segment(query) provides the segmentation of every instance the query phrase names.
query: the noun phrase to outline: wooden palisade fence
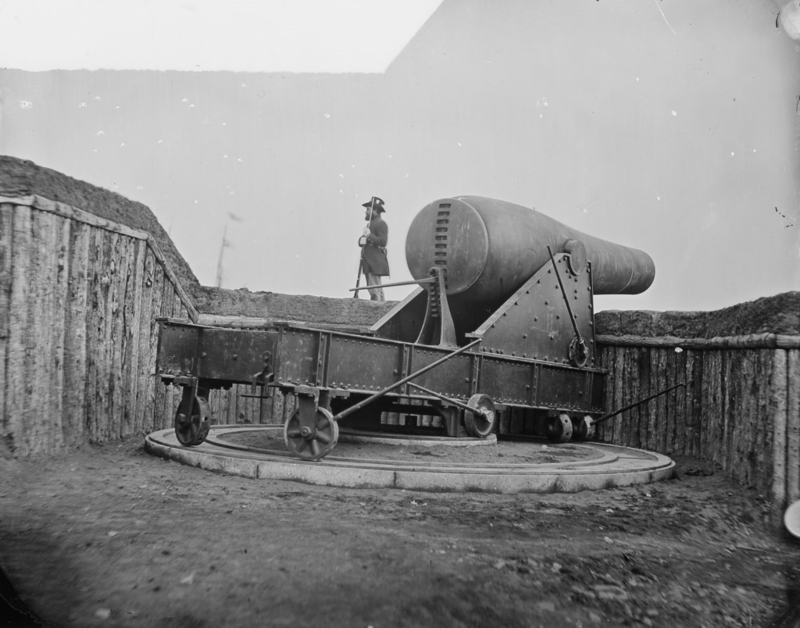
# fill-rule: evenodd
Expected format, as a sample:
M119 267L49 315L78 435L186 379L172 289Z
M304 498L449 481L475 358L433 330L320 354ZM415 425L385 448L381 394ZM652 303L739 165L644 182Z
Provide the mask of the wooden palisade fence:
M800 499L800 335L761 334L707 339L663 337L599 336L601 365L609 371L607 395L610 408L619 408L683 382L684 386L598 425L598 439L673 455L687 455L713 461L738 483L755 489L770 500L778 515L788 503Z
M77 208L33 195L20 198L2 198L0 205L0 312L0 362L2 366L0 395L6 443L16 455L46 453L87 442L116 439L161 427L156 409L165 403L165 396L154 380L157 331L155 320L158 316L198 317L187 296L167 266L155 242L145 233L101 218Z
M170 426L182 391L175 386L164 386L155 376L159 318L200 319L189 297L150 234L122 225L77 208L36 195L0 198L0 405L5 448L16 456L52 453L61 449L144 434ZM208 401L219 423L281 423L293 410L293 398L279 395L264 401L243 396L250 387L236 384L229 390L213 390Z

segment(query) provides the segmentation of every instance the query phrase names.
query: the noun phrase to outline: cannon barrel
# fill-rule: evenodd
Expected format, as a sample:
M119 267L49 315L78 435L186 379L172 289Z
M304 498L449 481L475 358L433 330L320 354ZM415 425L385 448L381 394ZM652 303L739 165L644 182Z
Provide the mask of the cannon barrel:
M446 270L446 292L449 297L457 296L460 303L485 304L505 300L549 260L548 245L554 253L567 252L576 257L583 256L591 263L594 294L638 294L647 289L654 280L655 268L652 258L645 252L586 235L538 212L513 203L477 196L461 196L434 201L423 208L411 222L406 241L406 261L414 279L426 278L431 267L438 266Z

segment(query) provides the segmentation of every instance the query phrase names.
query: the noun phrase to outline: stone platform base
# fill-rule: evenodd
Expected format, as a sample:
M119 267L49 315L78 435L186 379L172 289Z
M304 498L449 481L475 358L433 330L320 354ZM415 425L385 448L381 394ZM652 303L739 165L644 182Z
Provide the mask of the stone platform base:
M436 437L401 437L383 434L368 435L342 430L338 445L326 458L315 462L299 460L285 449L282 426L213 426L205 443L196 447L185 447L179 444L172 429L155 432L146 437L145 447L149 453L197 467L258 479L294 480L319 485L356 488L395 488L430 491L477 491L507 493L532 492L575 492L654 482L672 477L675 463L666 456L641 450L593 442L557 444L535 439L510 441L491 439L440 439Z

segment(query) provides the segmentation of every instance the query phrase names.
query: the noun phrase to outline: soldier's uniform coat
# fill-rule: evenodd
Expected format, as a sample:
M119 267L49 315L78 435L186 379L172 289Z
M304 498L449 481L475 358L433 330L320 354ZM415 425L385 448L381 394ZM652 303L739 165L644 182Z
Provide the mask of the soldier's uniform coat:
M388 240L388 224L381 218L380 213L374 213L369 225L370 235L366 237L367 241L363 249L363 268L365 273L370 273L381 276L385 276L390 274L388 261L385 250Z

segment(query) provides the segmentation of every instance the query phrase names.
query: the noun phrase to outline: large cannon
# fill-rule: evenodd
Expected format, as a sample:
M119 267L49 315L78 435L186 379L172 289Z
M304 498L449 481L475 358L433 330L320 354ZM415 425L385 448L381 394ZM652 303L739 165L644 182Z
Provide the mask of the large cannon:
M593 294L639 294L651 286L655 273L653 261L645 252L586 235L540 213L512 203L482 197L466 196L434 201L421 210L412 222L406 241L406 259L411 274L418 281L442 272L443 290L452 321L445 320L440 341L453 344L452 331L460 344L466 336L477 337L485 334L484 324L500 310L508 317L507 301L524 286L531 284L512 302L555 312L553 320L538 315L517 317L513 323L501 319L501 326L521 331L527 327L526 345L533 347L526 355L552 355L551 334L571 331L570 319L555 310L571 307L574 319L584 331L583 337L593 340L592 323ZM430 322L422 335L412 336L425 312L425 303L437 293L419 289L385 317L375 328L379 335L406 340L431 340L435 333ZM555 300L549 290L561 290L555 280L548 281L548 290L540 289L541 276L531 283L531 278L549 265L552 255L565 263L566 277L571 283L569 300L564 293ZM548 342L543 346L534 339L543 339L545 333Z
M423 208L411 223L406 242L406 259L417 288L362 336L285 324L267 325L259 329L205 327L175 320L162 321L157 371L164 382L183 386L183 396L174 421L180 443L191 447L204 441L211 419L207 402L208 390L248 382L265 397L274 389L297 396L297 409L283 428L287 448L300 458L319 459L336 446L339 422L357 429L390 429L381 419L388 413L400 413L406 419L392 430L437 432L450 437L526 434L562 442L591 437L596 417L606 414L605 371L596 364L593 294L635 294L647 289L654 279L654 263L646 253L583 234L537 212L514 204L481 197L466 196L438 200ZM497 421L498 411L515 409L516 421Z

